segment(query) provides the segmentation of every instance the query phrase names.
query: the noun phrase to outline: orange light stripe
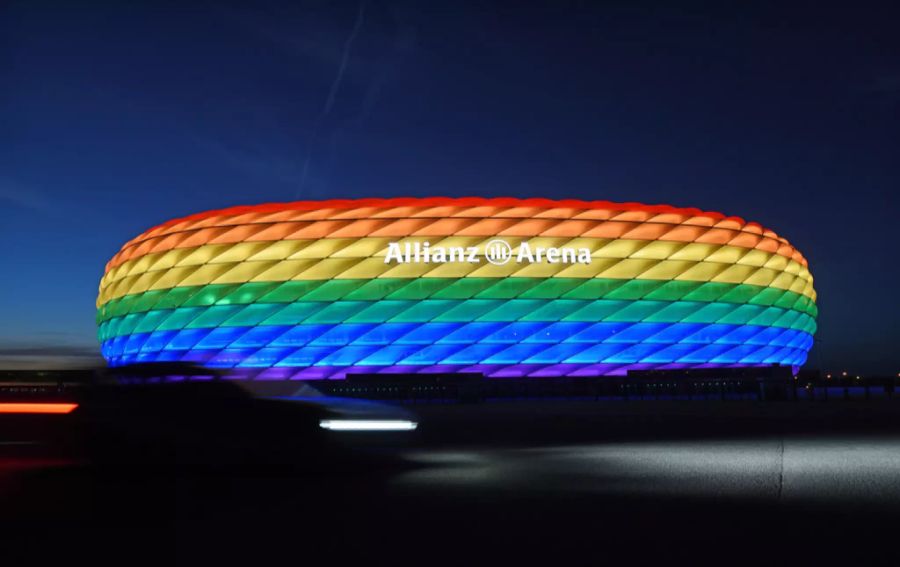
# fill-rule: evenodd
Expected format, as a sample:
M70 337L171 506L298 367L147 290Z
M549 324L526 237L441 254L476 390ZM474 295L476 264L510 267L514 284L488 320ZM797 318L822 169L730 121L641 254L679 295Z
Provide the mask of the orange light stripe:
M172 220L150 229L125 244L107 264L106 271L145 254L212 243L334 237L434 235L436 222L450 234L467 235L471 232L515 236L538 236L547 231L556 236L589 236L618 239L630 232L628 237L643 240L668 240L722 244L729 240L735 246L761 249L791 258L806 267L806 260L787 240L755 223L736 217L690 208L601 201L495 198L397 198L351 200L305 201L244 206L204 212ZM269 226L262 233L244 223ZM584 220L591 220L594 227L586 233ZM504 230L510 221L512 230Z
M234 217L244 214L255 216L262 214L277 216L287 212L292 220L318 220L340 216L339 210L354 210L364 212L363 219L372 215L364 209L393 210L408 207L415 210L428 209L431 217L443 209L447 209L444 213L436 216L450 216L458 210L479 206L488 210L481 212L484 217L496 213L496 208L529 207L541 209L556 209L568 207L582 212L597 211L605 215L613 210L618 214L625 212L638 213L640 221L646 220L648 214L678 214L690 217L705 217L715 222L725 219L733 219L741 225L750 225L762 229L757 223L748 223L739 217L727 217L722 213L689 208L674 207L669 205L646 205L639 203L619 203L607 201L555 200L536 198L531 199L466 197L462 198L440 197L431 198L347 199L316 201L302 201L239 206L202 212L170 220L146 231L125 245L151 237L180 225L192 224L198 228L219 222L225 217Z
M75 403L0 403L0 414L69 414L79 406Z

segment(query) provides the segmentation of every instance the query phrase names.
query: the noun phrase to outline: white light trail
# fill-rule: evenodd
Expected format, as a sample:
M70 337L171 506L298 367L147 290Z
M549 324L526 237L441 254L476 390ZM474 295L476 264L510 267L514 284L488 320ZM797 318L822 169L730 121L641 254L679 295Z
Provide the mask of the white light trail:
M405 420L377 420L355 419L328 419L320 421L320 427L327 430L336 431L408 431L415 430L417 426L416 422Z

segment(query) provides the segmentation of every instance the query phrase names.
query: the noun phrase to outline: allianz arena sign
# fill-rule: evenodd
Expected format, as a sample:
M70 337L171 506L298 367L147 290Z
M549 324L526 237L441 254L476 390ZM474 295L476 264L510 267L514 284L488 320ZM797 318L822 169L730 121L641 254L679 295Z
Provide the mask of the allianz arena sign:
M504 239L494 239L484 244L483 249L477 246L461 247L449 247L433 246L428 242L408 242L404 243L390 242L384 263L388 264L393 263L437 264L448 263L481 263L482 256L490 263L496 265L505 265L514 259L517 264L531 264L538 263L591 264L591 251L587 248L557 247L533 247L527 242L521 242L517 251Z

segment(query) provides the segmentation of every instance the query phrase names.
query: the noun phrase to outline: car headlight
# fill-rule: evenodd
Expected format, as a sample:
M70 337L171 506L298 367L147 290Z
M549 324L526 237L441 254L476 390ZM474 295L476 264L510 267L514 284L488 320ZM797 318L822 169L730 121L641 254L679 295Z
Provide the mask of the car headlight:
M324 419L319 422L320 427L327 430L336 431L410 431L416 429L418 423L407 420L386 420L364 419Z

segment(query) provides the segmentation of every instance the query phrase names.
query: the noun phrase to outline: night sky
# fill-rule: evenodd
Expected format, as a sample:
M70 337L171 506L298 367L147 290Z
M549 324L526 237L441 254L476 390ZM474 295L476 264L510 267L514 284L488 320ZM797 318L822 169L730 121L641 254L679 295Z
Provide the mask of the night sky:
M68 364L99 358L94 323L96 290L105 263L125 241L161 221L207 209L264 202L343 197L438 196L504 196L594 199L691 206L754 220L788 238L808 258L819 296L819 333L807 366L869 374L900 372L897 289L900 173L900 39L889 4L852 3L828 11L817 3L750 2L737 9L731 3L549 2L476 3L411 1L206 3L42 2L30 0L0 6L0 314L0 366Z

